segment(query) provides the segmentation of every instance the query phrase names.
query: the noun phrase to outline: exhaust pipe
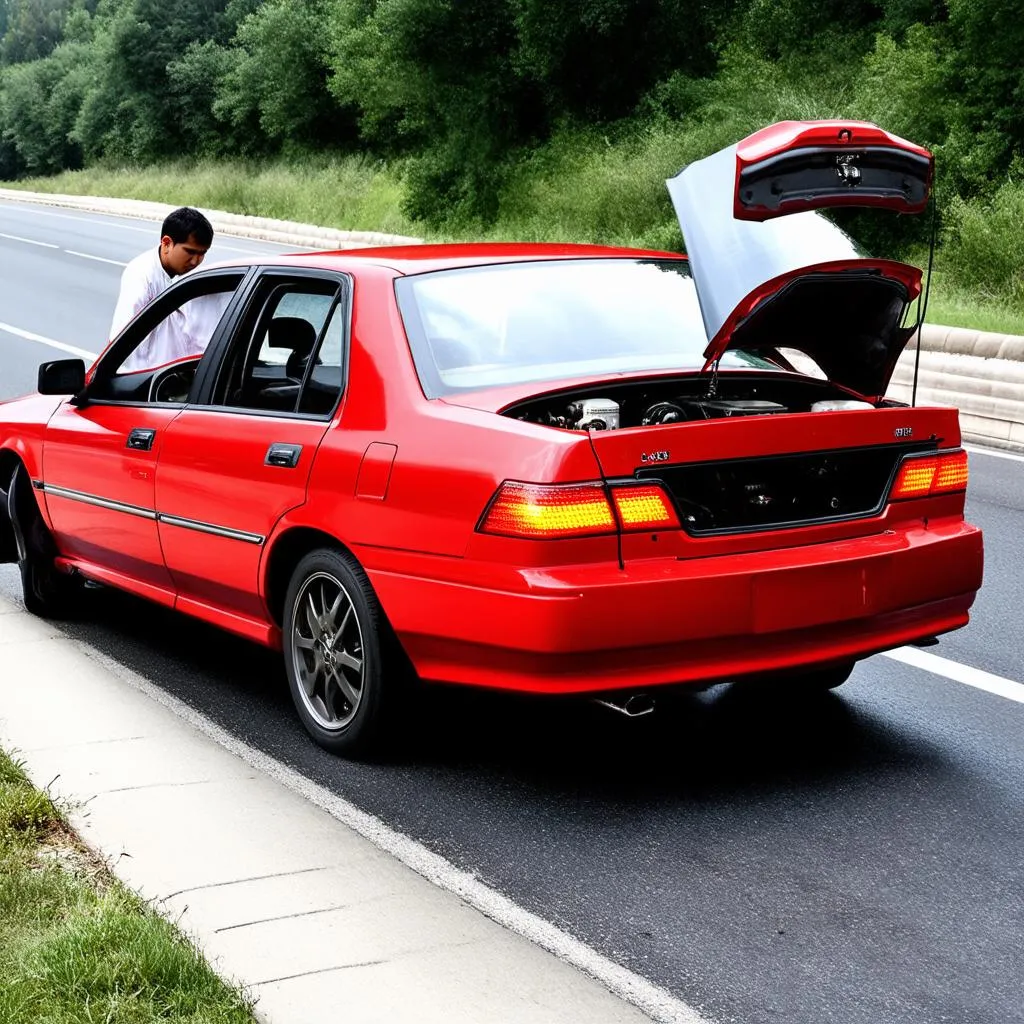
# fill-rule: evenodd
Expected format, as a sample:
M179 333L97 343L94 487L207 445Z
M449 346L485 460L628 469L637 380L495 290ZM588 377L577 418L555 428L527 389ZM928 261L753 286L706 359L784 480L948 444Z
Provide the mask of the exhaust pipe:
M640 717L653 713L655 704L653 697L645 693L637 693L621 698L594 698L596 703L631 718Z

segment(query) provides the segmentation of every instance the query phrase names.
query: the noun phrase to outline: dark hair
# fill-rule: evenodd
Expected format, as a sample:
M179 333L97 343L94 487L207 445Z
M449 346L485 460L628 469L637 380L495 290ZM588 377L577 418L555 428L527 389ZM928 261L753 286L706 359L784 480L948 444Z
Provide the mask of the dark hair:
M190 207L181 207L171 212L164 220L161 231L161 237L169 236L175 244L187 242L190 236L194 236L196 242L200 245L208 247L212 245L214 231L208 219L199 211Z

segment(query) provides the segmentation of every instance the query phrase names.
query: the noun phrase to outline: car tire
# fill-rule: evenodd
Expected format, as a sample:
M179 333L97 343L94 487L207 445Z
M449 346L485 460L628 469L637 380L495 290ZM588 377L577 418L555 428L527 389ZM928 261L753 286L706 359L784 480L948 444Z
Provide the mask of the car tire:
M18 550L18 565L21 577L24 605L30 613L43 618L61 619L71 617L79 608L82 588L78 579L57 569L53 561L58 553L54 541L30 492L31 483L23 466L19 466L12 478L7 495L8 511Z
M366 756L383 750L400 709L405 673L398 645L365 572L349 554L323 547L308 554L297 564L286 592L282 643L290 692L300 719L315 742L328 751L347 756Z

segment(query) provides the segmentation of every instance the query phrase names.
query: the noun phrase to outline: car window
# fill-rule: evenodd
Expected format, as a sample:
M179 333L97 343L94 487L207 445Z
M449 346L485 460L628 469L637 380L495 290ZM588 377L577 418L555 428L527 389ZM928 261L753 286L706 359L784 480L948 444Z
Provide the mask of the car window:
M268 274L257 288L227 349L211 402L215 405L256 411L326 415L333 411L342 392L345 325L348 321L343 289L338 279L290 279Z
M422 386L430 397L476 388L638 370L702 367L707 340L694 284L686 260L604 258L598 259L512 263L412 275L396 280L396 293ZM750 358L731 354L722 363L749 364Z
M90 388L90 398L97 400L152 401L185 400L199 364L245 276L245 271L186 277L154 300L114 341L100 360ZM175 386L155 395L156 384L174 373Z

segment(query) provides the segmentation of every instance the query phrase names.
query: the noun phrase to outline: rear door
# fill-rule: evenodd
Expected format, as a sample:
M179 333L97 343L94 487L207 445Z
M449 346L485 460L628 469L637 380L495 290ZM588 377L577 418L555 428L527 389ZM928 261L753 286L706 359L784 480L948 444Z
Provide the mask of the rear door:
M342 274L266 269L255 278L241 315L202 384L199 401L182 412L166 431L157 469L156 490L160 541L166 563L179 593L179 607L219 620L222 625L263 641L267 615L259 593L259 567L265 543L282 515L305 502L307 483L315 452L336 414L342 393L349 315L350 284Z

